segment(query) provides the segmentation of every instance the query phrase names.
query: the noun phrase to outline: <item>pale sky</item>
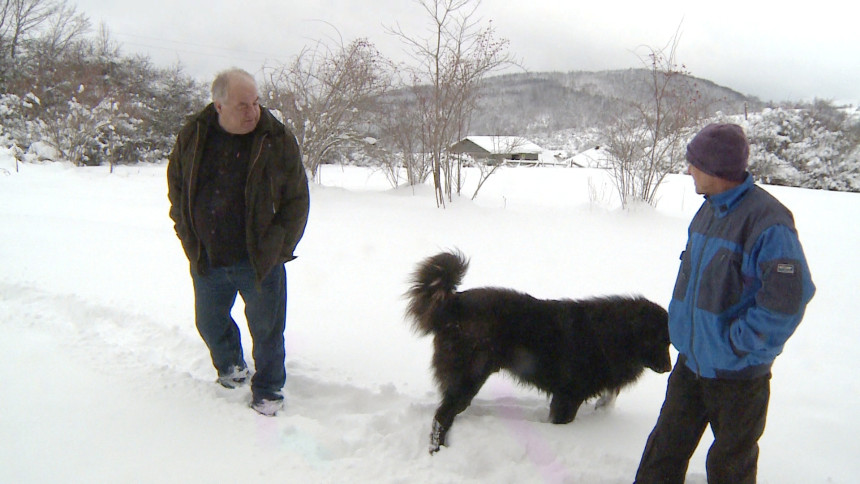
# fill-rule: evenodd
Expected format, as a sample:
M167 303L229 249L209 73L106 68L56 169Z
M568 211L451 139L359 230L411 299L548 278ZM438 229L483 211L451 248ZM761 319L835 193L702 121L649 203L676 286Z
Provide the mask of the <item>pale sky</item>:
M595 0L586 3L566 0L482 0L478 13L483 22L492 21L496 37L510 40L509 50L530 72L619 69L643 66L640 59L647 51L644 47L662 48L668 44L680 26L680 37L676 57L690 74L767 101L826 99L860 105L860 21L855 8L840 0L822 0L802 3L749 0L745 1L695 2L688 0L621 1ZM339 33L345 44L359 37L369 38L386 58L405 61L404 46L384 29L398 23L408 32L424 38L430 18L414 0L111 0L71 0L91 20L95 29L103 21L126 54L147 53L158 66L181 62L186 72L208 83L217 71L236 65L257 75L261 67L289 61L300 49L326 37L336 38Z

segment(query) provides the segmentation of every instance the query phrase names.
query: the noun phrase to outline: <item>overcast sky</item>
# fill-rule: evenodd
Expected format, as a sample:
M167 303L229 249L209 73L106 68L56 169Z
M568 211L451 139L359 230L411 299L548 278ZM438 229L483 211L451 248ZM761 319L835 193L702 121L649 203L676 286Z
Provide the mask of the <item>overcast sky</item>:
M477 13L484 22L492 21L496 36L510 40L509 51L531 71L601 70L640 67L645 46L660 48L668 44L680 26L677 60L692 74L765 101L826 99L860 105L860 21L855 7L841 0L822 0L799 3L754 0L710 2L683 0L626 1L600 0L581 2L566 0L483 0ZM362 36L371 40L385 57L406 61L402 44L384 29L398 23L408 32L424 38L430 18L414 0L71 0L91 20L95 29L103 22L126 54L145 53L159 66L181 62L188 73L207 82L221 69L236 65L257 74L263 65L289 61L300 49L322 38L340 35L346 43Z

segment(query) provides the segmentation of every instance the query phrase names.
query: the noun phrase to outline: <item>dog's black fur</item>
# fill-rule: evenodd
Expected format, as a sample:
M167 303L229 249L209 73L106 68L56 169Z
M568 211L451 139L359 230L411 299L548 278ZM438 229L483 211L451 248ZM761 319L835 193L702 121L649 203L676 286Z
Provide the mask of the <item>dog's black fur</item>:
M429 452L434 453L443 445L455 417L466 408L490 375L502 369L511 373L522 383L532 385L551 396L550 419L555 424L571 423L583 401L599 395L610 396L637 379L647 367L661 374L671 369L667 313L662 307L642 297L608 297L583 300L542 300L510 289L487 287L458 292L458 287L468 267L468 262L460 252L443 252L427 259L418 265L408 292L407 316L412 319L414 330L423 335L434 334L434 353L432 364L442 400L435 414Z

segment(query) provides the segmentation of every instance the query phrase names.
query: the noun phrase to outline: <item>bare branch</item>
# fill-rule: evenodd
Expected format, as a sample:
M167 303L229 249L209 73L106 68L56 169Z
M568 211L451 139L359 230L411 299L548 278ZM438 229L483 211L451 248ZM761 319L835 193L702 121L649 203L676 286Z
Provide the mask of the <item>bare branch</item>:
M668 174L678 170L683 163L683 142L691 127L695 125L702 115L703 110L699 103L699 94L684 67L677 64L676 55L680 34L680 25L670 42L661 49L647 47L648 53L639 59L648 67L649 76L648 87L650 94L648 102L638 102L631 105L632 115L621 116L607 132L605 142L612 161L612 176L623 206L634 200L639 200L654 205L657 189Z
M415 0L427 14L429 32L425 38L407 34L398 25L386 29L401 41L417 64L410 72L412 93L419 118L421 151L430 157L437 205L442 206L452 198L454 167L452 158L447 155L447 148L467 133L469 123L477 101L479 84L489 73L515 62L507 52L508 40L494 38L492 25L482 28L476 13L481 1L475 0Z
M306 167L315 177L318 167L329 158L337 147L347 144L360 142L366 135L366 129L369 123L368 114L375 111L378 98L388 90L390 83L387 74L388 61L381 56L372 43L365 39L358 39L347 45L339 44L332 45L319 40L314 46L304 48L290 63L272 67L264 67L265 80L263 98L269 106L280 111L298 139L303 151Z

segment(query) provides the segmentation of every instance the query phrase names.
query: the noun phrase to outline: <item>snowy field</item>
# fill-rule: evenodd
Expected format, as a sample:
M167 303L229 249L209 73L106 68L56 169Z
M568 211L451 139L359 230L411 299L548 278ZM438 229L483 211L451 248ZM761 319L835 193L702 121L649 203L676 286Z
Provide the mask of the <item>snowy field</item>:
M444 210L436 208L430 187L390 189L380 174L358 168L322 167L321 183L312 185L310 223L288 272L287 368L286 409L275 418L261 417L248 408L249 389L227 390L217 385L206 348L195 331L189 268L169 221L164 166L74 168L66 164L21 164L18 173L11 158L0 155L0 382L0 483L347 483L630 483L662 401L666 377L649 371L609 409L597 411L587 403L571 425L549 425L547 398L500 375L492 377L452 429L449 446L431 458L427 451L431 419L438 399L429 369L432 339L414 336L403 318L408 277L418 261L442 249L458 247L472 260L463 288L485 285L509 286L547 298L636 293L668 305L689 221L701 202L688 176L672 176L662 188L658 206L620 210L605 175L596 169L508 168L493 176L473 202L470 187ZM770 415L761 447L760 483L860 483L860 415L855 408L860 389L860 343L859 195L766 186L793 211L818 290L805 319L774 367ZM689 483L705 483L704 460L711 433L707 433L689 469ZM244 326L240 303L235 316Z

